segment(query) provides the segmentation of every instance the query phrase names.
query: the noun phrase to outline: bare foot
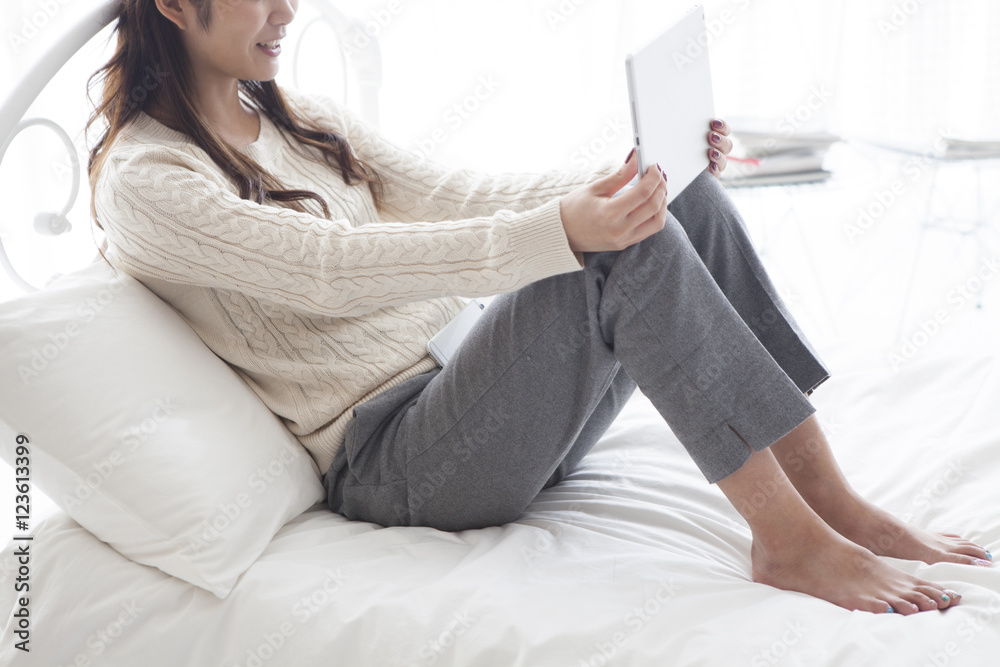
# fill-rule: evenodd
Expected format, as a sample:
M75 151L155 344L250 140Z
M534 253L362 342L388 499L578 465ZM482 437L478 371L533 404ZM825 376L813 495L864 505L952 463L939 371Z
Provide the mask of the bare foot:
M991 567L991 554L982 547L955 534L938 534L908 524L852 493L849 498L826 504L820 503L813 505L814 511L835 530L848 539L878 555L929 563L950 562Z
M956 603L961 596L939 585L907 574L882 561L876 554L841 533L846 531L855 541L878 540L882 525L892 517L860 499L846 484L821 473L813 474L808 482L800 475L795 475L799 485L795 486L780 466L772 451L773 447L753 453L737 471L716 482L718 486L750 526L753 537L751 553L753 580L782 589L798 591L830 602L846 609L883 613L892 611L903 614L946 608ZM952 545L932 547L919 534L899 522L889 522L895 536L880 552L911 557L953 554ZM841 493L822 493L823 489L841 489ZM818 501L824 499L841 500L827 504ZM960 544L957 548L969 549L968 545Z
M753 580L782 589L802 592L828 601L846 609L879 613L894 612L907 615L919 612L946 608L957 603L961 596L950 589L909 575L882 561L870 551L855 544L837 533L821 522L813 522L809 526L787 531L783 536L766 542L755 535L751 551Z
M936 534L923 529L910 526L865 500L851 488L835 460L831 449L814 414L771 447L790 481L812 510L841 535L879 555L929 563L946 562L990 566L991 555L982 547L955 534Z

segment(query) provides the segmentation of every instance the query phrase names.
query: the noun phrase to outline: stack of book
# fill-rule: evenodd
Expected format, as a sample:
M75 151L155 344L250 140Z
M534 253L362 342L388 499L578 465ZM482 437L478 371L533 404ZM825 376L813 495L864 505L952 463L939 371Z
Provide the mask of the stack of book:
M966 140L953 137L943 137L944 147L942 158L954 160L979 159L995 159L1000 158L1000 141L980 140Z
M825 157L831 145L841 139L837 136L826 132L776 132L749 128L745 125L732 124L731 138L735 144L722 178L724 185L735 187L820 182L830 177L832 173L823 168Z

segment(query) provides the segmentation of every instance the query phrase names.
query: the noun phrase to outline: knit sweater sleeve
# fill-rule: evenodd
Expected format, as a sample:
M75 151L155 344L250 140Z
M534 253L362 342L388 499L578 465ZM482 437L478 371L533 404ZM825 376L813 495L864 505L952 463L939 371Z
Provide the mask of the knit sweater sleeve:
M519 212L504 210L450 221L372 222L354 225L347 219L330 220L278 206L259 204L242 199L210 168L190 151L172 146L143 144L113 149L95 187L95 208L108 237L109 248L119 266L133 275L209 288L234 290L324 316L357 316L388 306L449 295L483 296L514 290L542 278L582 268L565 235L554 189L537 198L544 203ZM402 210L408 200L420 207L429 196L397 190L392 199ZM414 163L413 179L431 179Z
M383 178L385 197L381 213L383 218L402 221L442 221L491 214L504 209L523 212L566 194L581 185L612 173L620 166L613 161L604 163L589 171L550 170L533 173L484 173L466 169L451 169L395 145L366 123L348 108L327 97L284 89L287 98L309 118L344 135L358 158Z

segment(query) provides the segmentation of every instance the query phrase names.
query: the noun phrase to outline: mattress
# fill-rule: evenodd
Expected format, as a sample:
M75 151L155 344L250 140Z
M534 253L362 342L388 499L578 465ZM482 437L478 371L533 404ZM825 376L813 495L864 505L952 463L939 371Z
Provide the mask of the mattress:
M542 492L519 520L506 526L453 533L348 521L319 504L286 524L225 600L158 571L129 561L59 511L38 524L33 543L30 654L15 649L14 543L0 553L0 608L6 623L0 642L0 665L55 665L267 667L289 665L481 666L556 665L575 667L610 665L800 665L812 667L855 665L994 665L1000 655L1000 569L892 560L901 570L950 586L965 596L955 608L906 616L848 611L803 594L783 591L750 581L750 529L715 486L708 485L648 400L638 391L600 442L564 482ZM1000 554L1000 424L996 423L1000 367L989 355L926 355L898 369L869 369L835 375L811 397L846 475L863 495L912 523L943 532L958 532Z

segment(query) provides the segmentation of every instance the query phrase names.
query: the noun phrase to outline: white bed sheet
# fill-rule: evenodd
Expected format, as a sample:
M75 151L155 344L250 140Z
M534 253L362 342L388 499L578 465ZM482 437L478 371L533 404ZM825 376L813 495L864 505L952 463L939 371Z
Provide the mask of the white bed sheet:
M894 561L901 569L951 586L965 595L961 606L907 617L850 612L805 595L782 591L749 581L750 530L716 487L708 485L645 397L637 393L608 433L568 481L541 494L521 520L506 526L451 534L424 528L385 528L346 520L318 506L287 524L225 600L122 557L59 512L40 523L32 546L31 653L15 651L10 612L14 606L12 544L1 553L0 607L7 621L0 642L0 664L55 666L65 665L254 667L332 665L496 665L809 665L994 665L1000 655L1000 569ZM1000 426L997 422L1000 366L993 356L923 357L900 369L836 375L812 397L844 469L860 492L895 513L934 530L955 530L1000 552Z

